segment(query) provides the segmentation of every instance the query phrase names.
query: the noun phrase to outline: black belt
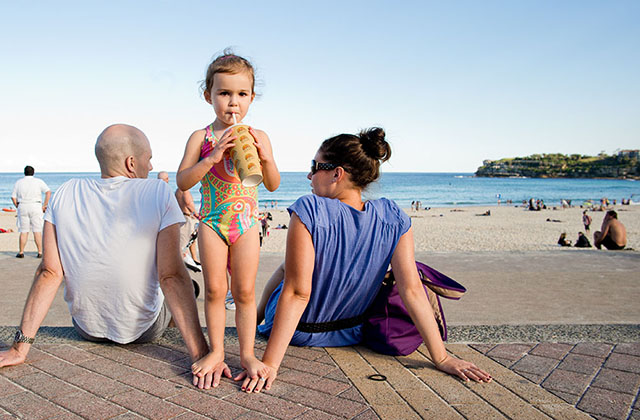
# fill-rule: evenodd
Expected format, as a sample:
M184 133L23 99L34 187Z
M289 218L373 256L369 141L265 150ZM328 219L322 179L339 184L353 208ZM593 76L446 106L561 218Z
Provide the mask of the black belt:
M317 323L307 323L299 322L296 329L298 331L309 333L318 333L335 331L354 327L363 323L366 318L365 314L361 314L361 315L349 318L332 321Z

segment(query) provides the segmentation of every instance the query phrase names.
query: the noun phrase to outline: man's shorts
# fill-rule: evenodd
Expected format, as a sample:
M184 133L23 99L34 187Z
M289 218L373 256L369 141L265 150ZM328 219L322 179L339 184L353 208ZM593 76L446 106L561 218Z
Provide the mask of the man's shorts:
M609 250L620 250L624 249L625 245L621 246L616 243L612 239L608 234L601 242L601 245L608 249Z
M42 207L42 203L20 203L17 210L17 225L18 231L22 233L31 231L32 232L42 232L44 223Z
M159 314L155 322L137 339L131 343L135 344L147 343L160 338L170 323L172 317L165 300L162 306ZM92 336L80 328L76 321L72 318L73 325L77 333L85 340L95 342L111 342L110 339Z

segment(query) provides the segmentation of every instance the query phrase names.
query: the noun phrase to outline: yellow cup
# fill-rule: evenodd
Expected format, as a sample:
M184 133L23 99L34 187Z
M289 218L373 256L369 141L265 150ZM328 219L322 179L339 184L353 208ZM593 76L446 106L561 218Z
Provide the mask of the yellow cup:
M237 137L234 141L234 146L231 150L230 155L243 186L248 187L253 187L259 185L263 179L261 165L258 155L257 149L254 143L254 138L249 131L249 126L239 123L231 126L228 130L232 130L232 135Z

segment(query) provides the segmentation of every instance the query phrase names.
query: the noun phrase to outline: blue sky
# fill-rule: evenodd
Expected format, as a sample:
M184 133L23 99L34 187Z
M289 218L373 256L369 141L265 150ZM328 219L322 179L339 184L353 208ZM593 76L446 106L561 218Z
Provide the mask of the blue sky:
M26 163L35 166L37 171L99 171L92 152L96 136L109 124L123 122L137 126L147 134L153 147L155 170L176 171L188 136L214 119L213 111L200 96L198 87L210 60L228 46L257 65L259 95L245 121L269 133L281 171L305 171L320 142L329 136L373 126L385 127L394 154L383 170L427 172L474 171L484 160L540 153L611 153L620 148L640 148L640 1L426 1L220 2L208 1L12 2L0 0L0 143L0 172L21 171Z

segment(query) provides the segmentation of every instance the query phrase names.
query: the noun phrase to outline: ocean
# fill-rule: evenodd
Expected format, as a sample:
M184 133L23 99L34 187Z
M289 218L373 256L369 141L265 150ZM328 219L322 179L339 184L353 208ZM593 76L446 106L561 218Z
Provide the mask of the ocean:
M423 207L449 207L487 205L497 204L498 194L503 204L509 199L516 205L529 198L542 199L547 205L558 206L562 199L570 200L573 205L581 204L588 199L597 202L605 196L611 201L631 198L636 202L640 201L640 182L631 180L587 179L477 178L471 173L383 173L380 180L369 187L364 193L365 199L384 197L394 200L403 208L409 208L412 201L421 201ZM310 181L306 178L307 172L283 172L280 187L274 192L268 192L261 184L259 188L259 200L260 208L277 204L278 208L283 209L294 202L298 197L310 193ZM84 177L99 178L99 173L36 173L36 177L42 178L53 192L63 183L72 178ZM12 207L11 196L14 183L24 175L20 173L0 173L0 208ZM199 185L191 190L197 204L200 200ZM170 173L170 184L175 189L175 173ZM156 177L155 171L148 176Z

